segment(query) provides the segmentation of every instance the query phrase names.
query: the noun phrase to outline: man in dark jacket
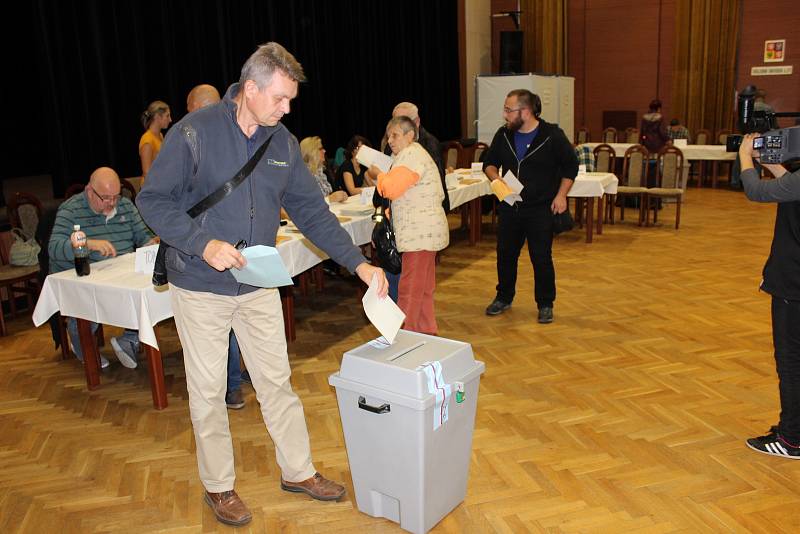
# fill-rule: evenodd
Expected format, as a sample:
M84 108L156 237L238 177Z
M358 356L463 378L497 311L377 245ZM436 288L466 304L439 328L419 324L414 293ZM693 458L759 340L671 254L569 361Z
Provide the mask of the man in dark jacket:
M239 83L231 85L222 101L189 114L171 129L136 201L146 222L171 246L166 256L172 306L184 356L191 418L195 434L199 472L206 491L205 499L219 521L236 526L248 523L252 516L234 490L234 457L225 399L228 343L231 327L236 334L256 392L266 426L273 440L281 473L281 489L293 492L303 492L318 500L335 500L345 495L344 487L319 475L311 461L310 446L302 405L292 389L280 299L277 288L264 289L238 283L229 270L247 264L239 249L240 244L275 246L282 205L305 236L368 284L375 275L381 296L387 293L383 271L368 264L329 208L301 158L297 139L280 123L298 92L298 82L305 79L302 67L279 43L268 43L259 47L243 66ZM232 178L269 138L268 149L245 181L211 209L194 219L185 212Z
M753 140L760 134L748 134L742 141L739 152L742 172L741 178L746 195L751 200L759 202L774 202L778 204L773 240L769 257L764 267L761 289L772 296L771 310L774 354L779 382L780 403L781 407L779 424L771 428L768 434L746 440L748 447L762 453L790 459L800 459L800 330L797 326L800 322L800 170L790 174L782 165L762 164L775 176L775 180L761 180L753 162Z
M501 201L498 207L497 258L498 283L496 297L486 310L487 315L497 315L510 308L515 295L518 259L522 247L527 239L530 258L533 266L535 282L534 294L538 309L538 323L549 323L553 321L553 305L556 295L555 274L551 251L553 238L553 214L564 212L567 208L567 196L578 170L577 158L571 144L558 126L540 119L541 102L538 96L524 89L510 91L505 101L503 113L506 124L497 131L484 160L484 171L491 180L502 180L499 169L506 173L511 172L524 186L521 193L522 200L511 205Z

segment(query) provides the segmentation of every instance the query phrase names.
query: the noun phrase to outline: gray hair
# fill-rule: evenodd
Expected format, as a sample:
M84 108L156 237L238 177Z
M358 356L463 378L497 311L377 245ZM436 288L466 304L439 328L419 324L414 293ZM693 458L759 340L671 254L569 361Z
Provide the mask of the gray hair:
M249 57L242 68L239 82L242 86L248 80L253 80L260 90L270 84L272 76L277 69L292 79L298 82L305 82L306 78L301 64L282 46L274 41L259 46L255 52Z
M401 110L406 110L409 112L401 114L407 116L412 120L416 120L419 118L419 114L418 107L414 104L410 102L401 102L394 107L392 114L393 116Z
M394 117L387 122L386 131L387 131L391 128L397 126L402 130L403 134L407 134L408 132L413 131L414 133L414 140L418 140L418 130L416 125L410 117L403 115Z

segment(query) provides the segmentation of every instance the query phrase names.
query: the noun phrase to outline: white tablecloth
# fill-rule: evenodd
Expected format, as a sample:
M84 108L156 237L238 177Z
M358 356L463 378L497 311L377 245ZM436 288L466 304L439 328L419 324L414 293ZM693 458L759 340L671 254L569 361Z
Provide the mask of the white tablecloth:
M493 194L491 188L490 182L487 176L483 172L472 174L470 169L460 169L455 172L446 175L446 181L448 185L448 193L450 201L450 208L454 209L474 199L485 195L489 195ZM465 184L461 182L466 179L480 179L478 183Z
M135 254L126 254L107 260L91 264L91 276L78 277L74 269L50 275L46 278L33 315L33 323L38 327L59 310L63 316L82 318L93 322L138 330L141 342L158 349L154 326L159 322L173 316L168 288L156 291L151 281L151 274L134 273ZM287 233L283 227L278 235L287 235L291 238L278 244L277 248L290 274L294 277L328 257L300 234ZM369 242L374 224L370 215L352 217L342 225L357 245ZM336 213L358 202L358 197L352 197L349 202L333 206L332 211Z
M609 194L613 195L617 194L618 182L618 178L612 173L601 173L593 172L591 173L579 174L576 178L568 194L568 197L599 197L605 194Z
M683 147L676 147L683 153L685 160L707 160L732 161L736 159L736 152L727 152L725 145L690 145ZM614 149L617 158L623 157L626 150L635 145L628 143L610 143L609 145ZM584 145L593 149L601 143L587 143Z

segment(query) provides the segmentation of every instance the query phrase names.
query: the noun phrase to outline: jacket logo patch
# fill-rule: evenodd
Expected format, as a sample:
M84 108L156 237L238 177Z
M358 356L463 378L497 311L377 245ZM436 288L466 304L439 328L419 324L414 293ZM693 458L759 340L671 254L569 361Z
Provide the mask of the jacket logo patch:
M267 158L267 164L275 166L284 167L288 167L288 163L284 161L280 161L269 158Z

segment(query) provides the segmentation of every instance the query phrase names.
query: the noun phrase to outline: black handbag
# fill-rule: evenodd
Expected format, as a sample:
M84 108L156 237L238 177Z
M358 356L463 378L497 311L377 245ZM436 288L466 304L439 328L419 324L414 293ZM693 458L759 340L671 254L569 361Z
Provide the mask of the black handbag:
M372 243L375 248L378 259L382 268L392 274L396 275L400 274L402 267L402 257L396 246L396 242L392 224L389 218L385 217L383 204L381 205L379 215L376 210L375 220L377 221L372 233Z
M568 209L563 212L553 215L553 234L557 235L563 232L569 231L574 228L574 221Z
M223 184L216 190L190 208L187 213L190 217L195 218L221 201L236 189L251 174L270 144L273 134L267 138L253 155L237 173L233 178ZM162 286L168 284L168 279L166 263L166 253L171 246L161 239L154 264L152 279L153 286Z

